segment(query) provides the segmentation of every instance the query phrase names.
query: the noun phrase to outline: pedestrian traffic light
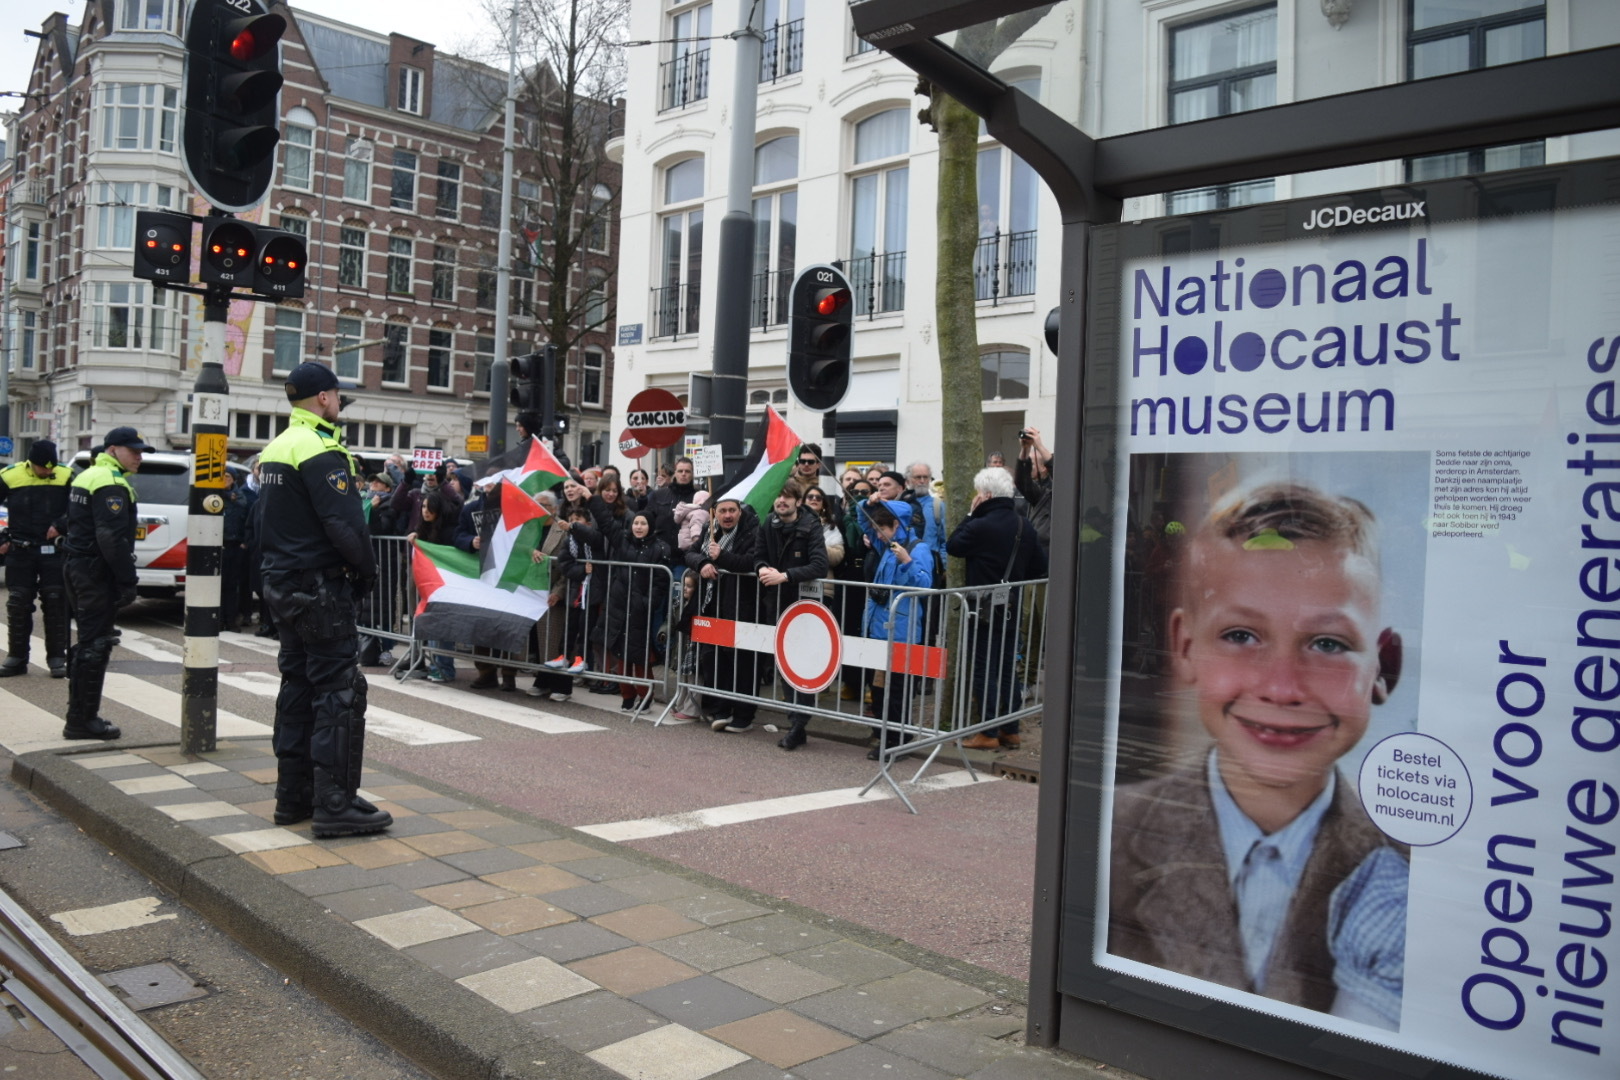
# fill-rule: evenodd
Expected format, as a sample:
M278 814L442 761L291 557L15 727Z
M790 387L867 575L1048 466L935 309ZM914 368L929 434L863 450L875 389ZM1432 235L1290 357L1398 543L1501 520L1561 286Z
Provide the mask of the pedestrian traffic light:
M835 409L847 393L850 381L854 311L852 291L847 278L834 267L818 265L805 269L797 277L791 290L788 341L788 384L794 399L807 410L824 411Z
M137 278L167 283L187 284L191 276L191 241L192 219L189 215L149 211L136 211L136 241L133 271Z
M185 113L182 143L188 176L214 206L238 212L259 204L267 192L274 168L275 148L279 140L279 92L283 83L278 45L287 25L283 16L267 13L260 0L196 0L186 30Z

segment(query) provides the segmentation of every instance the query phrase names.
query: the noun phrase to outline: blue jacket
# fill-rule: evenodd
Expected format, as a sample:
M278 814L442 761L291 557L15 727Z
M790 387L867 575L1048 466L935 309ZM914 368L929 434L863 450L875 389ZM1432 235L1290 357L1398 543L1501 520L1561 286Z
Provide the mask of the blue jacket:
M864 502L856 505L862 530L873 544L867 558L878 557L877 568L871 579L872 584L908 589L926 589L931 587L933 575L933 552L925 540L913 539L911 529L911 504L898 500L884 502L899 522L893 539L907 549L911 562L903 564L878 535L866 514ZM897 642L921 642L924 629L920 606L914 596L896 600L891 589L869 589L863 624L863 636Z

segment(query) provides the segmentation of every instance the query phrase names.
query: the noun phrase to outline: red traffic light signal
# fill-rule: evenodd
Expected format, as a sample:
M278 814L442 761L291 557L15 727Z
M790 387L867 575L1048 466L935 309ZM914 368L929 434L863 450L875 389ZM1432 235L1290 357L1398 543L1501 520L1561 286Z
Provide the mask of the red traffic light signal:
M811 266L800 273L793 284L789 303L788 384L794 399L807 409L818 411L834 410L849 390L854 314L853 292L847 278L833 266Z
M259 0L196 0L186 29L185 112L183 147L187 173L214 206L233 211L248 209L263 199L273 174L275 146L279 140L278 97L282 82L278 44L287 26L283 16L266 13Z
M133 271L137 278L169 283L187 283L191 276L191 243L192 221L188 215L138 210L136 217L136 246Z
M260 294L288 298L303 297L307 257L305 245L301 237L292 233L261 228L256 230L258 243L254 267L254 290Z
M204 221L202 240L202 255L199 277L202 282L232 286L247 286L251 284L253 272L253 257L258 243L254 228L250 224L229 218L211 218Z

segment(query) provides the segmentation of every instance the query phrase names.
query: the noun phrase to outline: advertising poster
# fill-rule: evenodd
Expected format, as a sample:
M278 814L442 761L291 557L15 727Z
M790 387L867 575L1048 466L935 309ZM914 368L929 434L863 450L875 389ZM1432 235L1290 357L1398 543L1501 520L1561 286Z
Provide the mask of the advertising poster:
M1274 240L1123 244L1110 272L1113 456L1085 514L1111 526L1110 635L1090 962L1097 968L1505 1080L1610 1080L1620 1074L1620 888L1620 298L1620 207L1555 205L1555 189L1526 184L1482 214L1462 218L1411 188L1275 207Z

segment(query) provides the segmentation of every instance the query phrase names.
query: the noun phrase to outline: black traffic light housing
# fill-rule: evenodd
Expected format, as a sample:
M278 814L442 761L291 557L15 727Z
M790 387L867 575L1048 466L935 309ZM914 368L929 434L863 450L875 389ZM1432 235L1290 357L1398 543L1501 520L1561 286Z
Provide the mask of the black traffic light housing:
M199 277L202 282L233 287L237 286L248 287L252 282L254 257L257 246L257 237L252 224L228 217L212 217L204 219Z
M842 272L832 266L818 265L803 269L793 283L790 297L787 366L789 388L795 400L806 409L818 411L835 410L849 390L853 341L854 306L851 285Z
M303 239L295 233L256 225L230 217L214 216L201 219L203 224L199 280L208 285L249 288L256 294L277 300L303 297L306 268L306 252Z
M259 227L255 229L257 242L254 264L253 286L255 293L280 298L299 298L304 295L307 255L304 239L295 233Z
M272 177L279 134L279 92L283 83L278 45L287 25L283 16L267 13L259 0L196 0L186 29L185 112L182 141L187 175L215 207L240 212L263 200Z
M510 370L508 382L510 403L519 411L537 409L537 403L534 396L536 388L532 372L537 365L538 357L536 353L517 356L510 358Z
M191 245L193 220L191 215L139 210L136 216L136 240L133 272L137 278L166 283L186 284L191 279Z

